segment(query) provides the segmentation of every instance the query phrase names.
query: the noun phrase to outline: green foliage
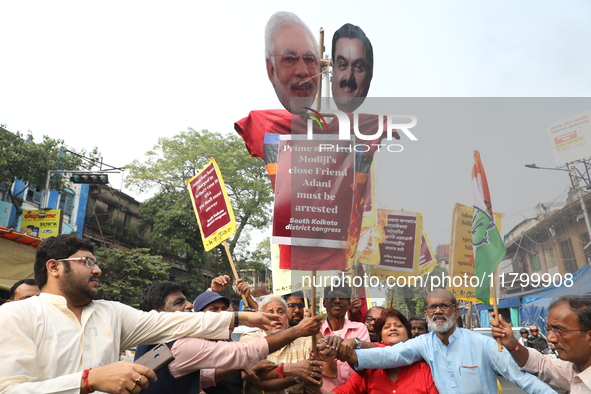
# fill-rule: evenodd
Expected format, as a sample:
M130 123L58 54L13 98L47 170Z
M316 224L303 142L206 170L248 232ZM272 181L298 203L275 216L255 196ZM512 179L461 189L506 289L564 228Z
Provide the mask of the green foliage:
M26 137L20 132L15 133L8 131L5 127L0 125L0 183L5 185L10 199L13 204L17 209L17 215L10 227L15 227L21 212L20 208L22 204L24 190L31 184L39 188L45 187L48 171L69 170L78 170L92 168L93 162L86 163L78 156L65 153L68 149L62 140L44 136L41 143L35 143L32 135L29 131ZM50 181L50 189L61 191L66 185L67 178L59 175L53 175ZM25 187L21 190L12 190L12 186L17 179L25 181ZM96 147L90 154L96 158L98 154Z
M427 283L427 274L423 278L423 283L427 287L410 286L394 288L394 300L393 302L394 308L400 310L406 317L418 316L422 316L425 305L425 298L430 290L430 283ZM447 270L437 265L429 275L429 277L441 277L442 275L447 276ZM392 297L392 293L388 291L388 298L385 303L384 307L388 308L390 304L390 298Z
M154 228L183 228L187 232L192 232L191 240L196 239L199 233L195 231L196 221L191 204L187 205L188 198L183 194L188 195L185 181L193 177L214 157L219 165L237 221L237 231L229 242L229 248L233 252L247 226L262 228L268 225L272 192L265 166L260 159L250 157L241 139L235 135L223 135L205 130L197 131L190 129L170 138L160 138L157 145L150 151L146 153L147 158L141 162L137 160L125 167L131 172L126 181L128 186L143 192L154 189L158 189L158 193L152 200L152 208L147 208L154 217L148 224ZM177 241L176 236L159 231L155 237L167 236L177 252L190 254L190 249L195 249L195 253L199 253L202 241L188 243L186 236ZM169 214L156 215L159 203L165 203L162 205L173 212ZM190 220L195 223L189 225Z
M96 250L95 255L102 271L100 278L100 283L98 298L117 301L121 302L134 307L138 307L142 293L147 288L154 283L170 280L168 272L170 266L162 261L162 257L148 255L149 249L143 249L126 250L116 249L100 248Z
M165 193L159 193L142 203L140 211L140 232L147 228L151 229L150 246L153 251L170 256L179 256L189 260L201 260L203 252L201 237L188 192L182 190Z
M261 270L265 268L270 268L271 266L270 238L267 237L257 245L257 248L252 252L247 253L245 257L240 264L240 268L245 269L252 269Z

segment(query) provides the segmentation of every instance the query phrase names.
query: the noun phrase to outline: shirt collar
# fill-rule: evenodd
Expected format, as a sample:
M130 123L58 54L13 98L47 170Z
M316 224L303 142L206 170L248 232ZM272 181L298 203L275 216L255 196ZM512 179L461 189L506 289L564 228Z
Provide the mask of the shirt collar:
M448 347L450 345L461 336L461 329L457 327L456 327L453 333L452 333L448 339L449 344ZM428 334L432 335L433 339L435 339L444 346L445 346L441 340L437 335L435 331L432 331Z
M581 372L580 373L574 364L573 365L573 370L581 380L587 387L591 389L591 367L588 368Z
M67 308L67 302L64 296L49 293L41 292L39 296L39 297L47 302L52 304L60 308Z
M345 320L342 330L341 328L341 333L343 333L342 337L345 337L346 331L351 328L354 328L354 325L350 320L346 319ZM330 327L327 320L326 320L322 323L321 328L321 332L324 337L328 333L334 332L330 329Z
M48 293L42 292L39 296L41 300L53 305L60 310L65 314L71 319L79 324L77 319L71 310L67 307L67 301L64 296ZM93 312L95 308L95 302L91 301L88 305L85 306L82 312L82 324L83 326Z

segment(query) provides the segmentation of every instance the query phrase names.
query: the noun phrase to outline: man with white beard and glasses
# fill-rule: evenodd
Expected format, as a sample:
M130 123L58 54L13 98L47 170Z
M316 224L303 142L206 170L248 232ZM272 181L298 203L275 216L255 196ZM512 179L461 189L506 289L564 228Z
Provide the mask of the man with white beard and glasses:
M555 393L555 391L537 378L519 370L511 355L504 349L499 353L497 343L491 338L456 326L456 319L459 315L456 298L446 290L436 289L428 294L425 302L426 308L424 314L432 332L393 346L384 348L360 349L346 355L337 354L337 358L342 356L359 370L363 369L394 368L412 364L422 359L429 364L438 392L447 394L460 393L465 394L472 393L476 394L497 393L497 373L529 393Z

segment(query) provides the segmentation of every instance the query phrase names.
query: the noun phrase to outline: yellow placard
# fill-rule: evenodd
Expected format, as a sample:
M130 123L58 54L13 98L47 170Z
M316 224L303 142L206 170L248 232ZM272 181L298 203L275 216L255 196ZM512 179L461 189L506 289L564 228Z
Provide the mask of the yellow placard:
M236 230L236 222L230 201L218 166L214 158L211 158L209 163L194 177L186 181L201 234L205 251L209 251L231 236Z
M447 290L451 292L456 298L466 299L480 302L476 299L475 288L469 285L470 279L475 275L474 264L472 258L473 251L472 238L472 225L473 207L463 205L456 202L452 217L452 227L450 247L449 281L446 285ZM495 222L500 233L501 231L502 213L494 213Z
M59 210L24 210L22 214L21 225L20 231L30 235L42 238L56 237L61 234L62 224L62 211L58 209Z
M423 227L422 231L421 246L421 254L419 264L419 275L423 276L433 271L437 265L437 261L426 232Z

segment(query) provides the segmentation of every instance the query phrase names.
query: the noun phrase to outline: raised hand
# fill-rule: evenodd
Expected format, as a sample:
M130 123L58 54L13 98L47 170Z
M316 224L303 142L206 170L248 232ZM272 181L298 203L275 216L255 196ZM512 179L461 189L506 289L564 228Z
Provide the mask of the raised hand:
M231 278L227 275L224 275L217 277L212 280L210 287L212 291L219 293L223 292L231 281Z

